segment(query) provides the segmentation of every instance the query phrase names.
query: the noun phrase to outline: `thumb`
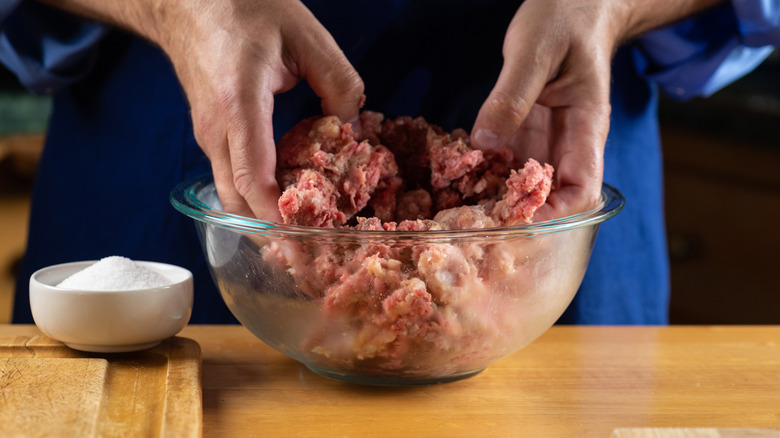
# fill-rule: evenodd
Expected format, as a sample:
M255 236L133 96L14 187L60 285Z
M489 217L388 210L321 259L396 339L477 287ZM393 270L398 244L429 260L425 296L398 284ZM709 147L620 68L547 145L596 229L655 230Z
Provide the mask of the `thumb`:
M363 81L331 36L326 31L317 45L321 46L310 52L308 57L300 59L301 76L304 77L313 90L321 99L322 110L324 115L335 115L345 122L352 120L357 117L360 108L365 100Z
M472 144L479 149L496 149L506 144L525 120L548 80L547 71L542 72L536 71L508 57L505 62L496 84L480 109L472 130Z
M356 118L365 100L363 80L344 57L342 66L334 66L335 70L330 70L330 74L317 77L314 81L308 80L314 91L321 99L322 110L324 115L337 115L342 122L347 122Z
M472 144L479 149L496 149L505 145L526 119L545 86L555 74L559 64L555 63L559 54L550 48L550 42L539 36L538 27L528 25L529 20L533 23L523 12L525 3L518 11L508 28L503 46L504 64L494 87L480 109L472 130Z

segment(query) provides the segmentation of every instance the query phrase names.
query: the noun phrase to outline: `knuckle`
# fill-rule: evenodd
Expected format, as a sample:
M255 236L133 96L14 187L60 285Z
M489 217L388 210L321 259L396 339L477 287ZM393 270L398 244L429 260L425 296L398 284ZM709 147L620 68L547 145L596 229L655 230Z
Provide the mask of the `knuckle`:
M365 89L362 79L359 75L348 62L344 62L329 72L328 83L329 93L337 100L347 102L359 101L361 99Z
M238 105L237 87L233 86L233 81L226 81L219 84L216 89L214 98L217 111L225 117L228 117L236 112L236 108Z
M340 77L340 87L347 96L359 98L365 92L365 87L361 77L359 75L356 70L349 65L343 67L343 73Z
M519 96L502 91L494 91L490 96L486 104L488 111L500 120L513 126L519 126L527 116L532 106L532 103Z
M193 127L193 131L196 142L202 147L211 144L213 135L210 128L212 124L209 117L205 113L199 112L193 112L192 117Z
M364 84L362 79L338 46L332 46L327 50L328 56L331 60L330 68L327 69L327 81L333 89L333 93L339 93L346 96L357 95L361 95L364 90Z
M238 193L244 199L249 200L253 195L257 181L255 177L256 175L251 166L244 165L247 163L237 163L233 170L233 185Z
M194 137L197 143L207 156L212 160L214 154L218 154L218 149L226 135L223 125L215 120L213 114L207 111L193 110L192 115L193 131Z
M233 183L237 191L242 198L249 200L254 192L255 184L254 172L251 172L247 167L240 167L235 169L233 175Z

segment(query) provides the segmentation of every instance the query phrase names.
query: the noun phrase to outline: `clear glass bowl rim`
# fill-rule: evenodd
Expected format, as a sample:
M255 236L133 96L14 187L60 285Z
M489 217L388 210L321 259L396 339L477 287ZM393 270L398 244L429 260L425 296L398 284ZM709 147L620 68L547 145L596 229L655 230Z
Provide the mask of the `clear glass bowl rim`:
M197 221L238 232L285 238L320 237L330 239L356 239L431 240L461 238L476 238L483 239L528 236L563 232L579 228L597 225L619 213L625 205L624 195L616 188L606 183L602 184L601 199L595 207L573 215L541 222L511 226L461 230L415 231L379 231L315 227L283 224L232 214L211 207L199 199L200 191L213 187L213 178L209 176L200 176L180 182L170 193L170 202L177 211Z

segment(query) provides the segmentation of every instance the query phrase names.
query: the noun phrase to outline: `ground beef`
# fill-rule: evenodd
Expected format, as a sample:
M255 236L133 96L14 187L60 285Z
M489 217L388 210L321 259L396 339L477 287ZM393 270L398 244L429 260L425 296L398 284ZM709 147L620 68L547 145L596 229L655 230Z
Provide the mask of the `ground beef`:
M296 249L294 257L284 257L276 244L266 248L266 257L285 264L300 290L321 305L329 323L311 328L311 334L303 343L303 349L329 363L372 374L403 372L407 376L424 375L433 370L455 372L462 363L494 354L492 347L517 325L517 318L498 318L491 307L510 297L505 292L524 280L519 267L527 257L513 245L498 241L487 244L470 242L408 243L373 238L362 243L325 244ZM306 119L283 136L279 144L278 179L284 190L278 205L286 224L374 231L418 231L487 228L531 222L536 209L544 204L551 190L553 169L534 160L519 164L508 150L482 152L471 148L466 132L459 130L449 134L419 118L402 117L390 120L375 112L363 112L355 126L341 123L335 116ZM432 357L428 362L420 361L420 352Z
M535 210L544 203L550 192L553 168L530 159L526 164L517 162L508 149L485 152L471 148L465 131L457 130L450 134L420 118L401 117L387 120L379 113L366 111L361 114L355 127L348 123L343 124L334 116L309 118L297 125L280 139L277 178L284 190L279 206L285 223L325 227L355 226L356 217L377 217L385 222L415 219L431 219L440 211L466 205L492 205L490 213L498 225L509 225L519 222L530 222ZM307 197L312 197L311 202L303 201Z
M325 227L336 227L366 207L371 197L378 188L385 193L384 198L395 199L394 192L401 184L395 180L398 170L392 153L380 144L372 145L367 141L356 141L350 124L342 124L336 116L306 119L284 135L280 141L277 179L286 188L279 204L284 223ZM320 190L325 193L317 198L326 202L316 208L302 208L302 202L290 202L291 198L299 201L313 191ZM302 181L301 174L306 174Z

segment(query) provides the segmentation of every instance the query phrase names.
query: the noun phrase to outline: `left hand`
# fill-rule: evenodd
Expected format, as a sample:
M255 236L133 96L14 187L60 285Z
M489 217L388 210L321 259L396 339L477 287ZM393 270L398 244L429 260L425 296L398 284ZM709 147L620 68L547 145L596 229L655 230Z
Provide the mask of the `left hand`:
M535 214L538 221L572 214L594 206L600 197L603 168L603 152L609 128L610 106L609 102L611 57L617 40L612 23L613 15L609 1L528 0L519 8L507 31L503 47L504 65L494 88L480 110L472 131L472 142L477 148L485 149L509 146L523 162L530 157L555 166L554 189L546 204Z

